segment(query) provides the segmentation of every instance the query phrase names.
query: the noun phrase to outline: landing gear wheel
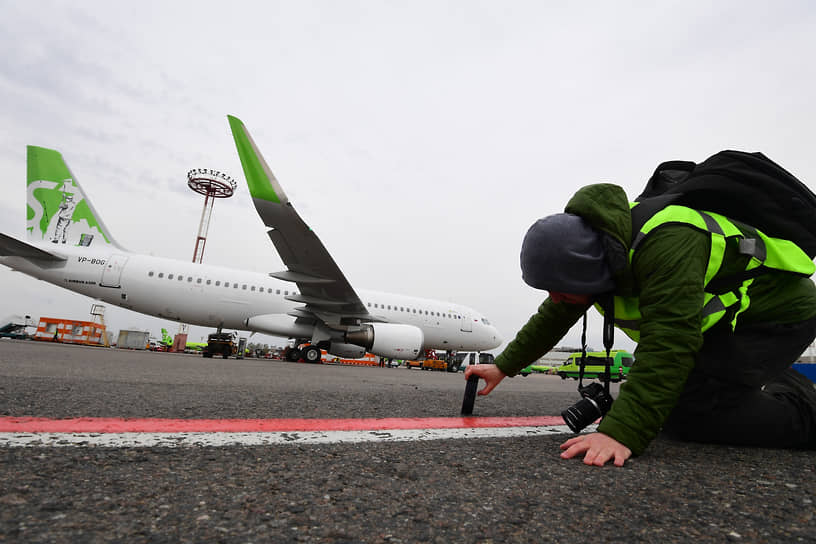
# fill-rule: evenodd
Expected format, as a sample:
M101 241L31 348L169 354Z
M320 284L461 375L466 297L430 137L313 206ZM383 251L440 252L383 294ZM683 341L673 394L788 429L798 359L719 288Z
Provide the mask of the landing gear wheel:
M301 352L298 348L293 348L289 350L287 354L286 359L291 362L297 362L301 357Z
M302 351L302 356L306 363L316 363L320 362L321 358L321 350L315 346L311 346L306 348Z

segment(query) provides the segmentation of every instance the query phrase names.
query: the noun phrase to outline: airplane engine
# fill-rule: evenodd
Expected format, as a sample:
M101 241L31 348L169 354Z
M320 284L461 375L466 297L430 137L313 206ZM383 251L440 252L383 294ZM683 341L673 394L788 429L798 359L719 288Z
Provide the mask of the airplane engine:
M421 353L424 337L420 328L411 325L379 323L365 325L363 329L346 333L346 342L362 346L374 354L397 359L415 359Z
M366 354L366 349L367 348L352 344L332 342L326 351L330 354L341 358L356 359L361 358Z

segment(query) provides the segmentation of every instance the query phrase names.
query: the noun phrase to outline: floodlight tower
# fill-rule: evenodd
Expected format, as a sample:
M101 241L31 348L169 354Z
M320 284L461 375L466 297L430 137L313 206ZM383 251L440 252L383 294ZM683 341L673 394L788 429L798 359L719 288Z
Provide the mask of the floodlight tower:
M205 196L205 200L194 251L193 262L202 263L205 244L215 198L228 198L232 196L237 187L237 183L229 176L221 172L210 169L195 169L188 172L188 187L194 191Z
M205 199L200 222L192 262L197 263L202 263L206 240L214 202L215 198L228 198L232 196L237 187L237 183L227 174L210 169L193 169L188 172L188 187L194 191L205 196ZM171 351L184 351L189 329L189 325L185 323L180 323L178 332L175 337Z

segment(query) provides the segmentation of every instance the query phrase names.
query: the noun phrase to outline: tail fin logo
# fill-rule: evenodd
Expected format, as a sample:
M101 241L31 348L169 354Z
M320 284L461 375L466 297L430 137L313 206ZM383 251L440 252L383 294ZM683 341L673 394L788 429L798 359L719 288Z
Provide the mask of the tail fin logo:
M114 243L111 238L62 158L61 154L56 151L37 147L28 146L27 210L27 234L30 241L77 246L86 246Z

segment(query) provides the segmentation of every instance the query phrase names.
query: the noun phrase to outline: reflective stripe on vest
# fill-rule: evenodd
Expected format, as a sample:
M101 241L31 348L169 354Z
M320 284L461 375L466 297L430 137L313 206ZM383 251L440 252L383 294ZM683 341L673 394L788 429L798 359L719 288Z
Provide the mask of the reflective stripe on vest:
M634 238L629 254L630 266L636 250L649 234L657 228L673 223L691 226L710 235L711 245L705 276L701 331L705 332L729 313L733 313L730 324L733 329L736 325L737 317L749 307L750 299L747 292L754 278L747 278L737 287L730 291L719 294L709 292L707 288L722 267L728 238L739 239L739 253L751 257L744 270L746 274L760 267L791 272L807 276L813 275L816 265L800 248L790 241L771 237L752 227L737 225L722 215L711 212L700 211L682 206L672 205L661 210L648 220ZM615 324L633 340L638 341L641 317L638 297L624 297L614 296Z

